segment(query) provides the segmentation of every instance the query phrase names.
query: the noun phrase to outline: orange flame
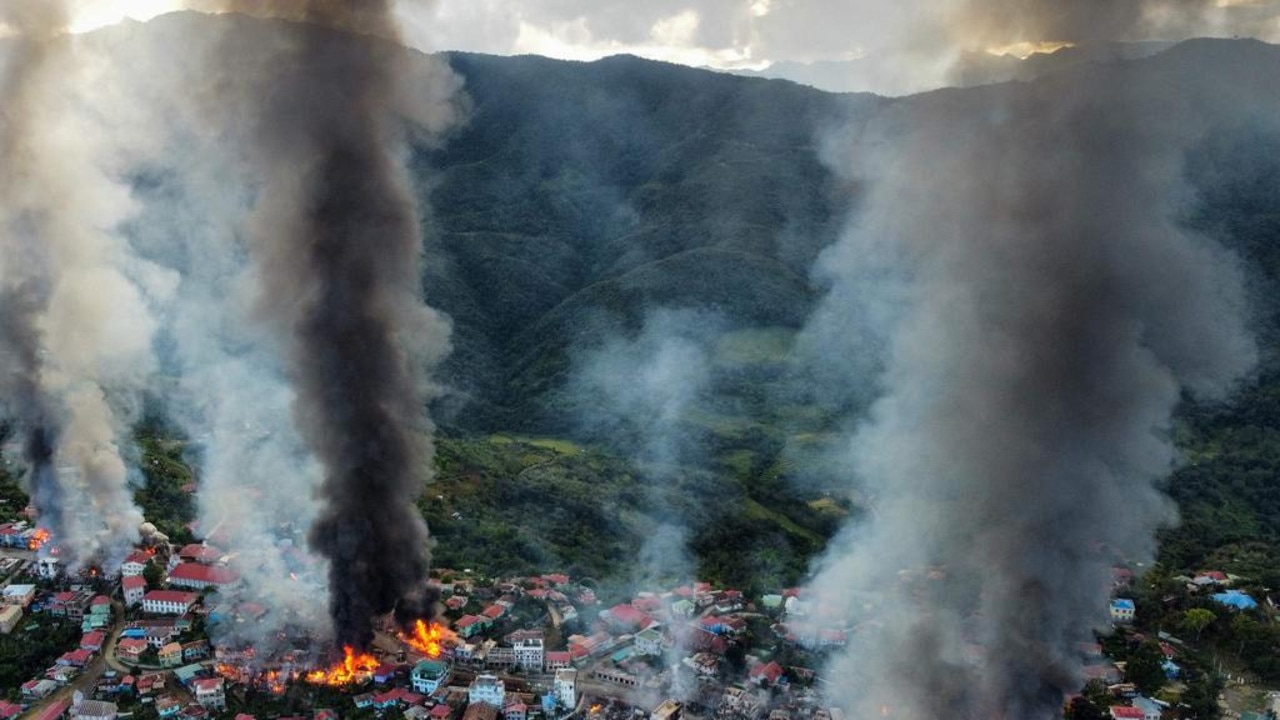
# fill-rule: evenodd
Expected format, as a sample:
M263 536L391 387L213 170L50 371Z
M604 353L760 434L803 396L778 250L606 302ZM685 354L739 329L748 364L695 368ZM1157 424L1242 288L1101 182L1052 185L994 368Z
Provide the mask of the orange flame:
M433 659L440 657L446 643L455 644L457 640L457 635L441 624L434 622L428 624L422 620L416 620L413 635L401 634L400 638L415 651Z
M374 656L364 653L357 653L351 646L343 646L344 656L342 661L327 669L322 669L310 672L305 675L305 680L310 683L339 687L365 681L379 668L379 662Z
M51 536L49 531L44 528L37 528L30 538L28 544L28 550L33 551L37 551L47 543Z
M594 704L590 706L589 711L591 714L595 714L599 712L602 708L602 704Z

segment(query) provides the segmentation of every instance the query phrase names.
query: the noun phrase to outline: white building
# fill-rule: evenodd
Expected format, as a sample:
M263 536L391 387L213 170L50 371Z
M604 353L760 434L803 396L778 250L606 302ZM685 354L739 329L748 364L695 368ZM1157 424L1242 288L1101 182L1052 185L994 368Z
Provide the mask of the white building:
M1114 599L1110 605L1110 614L1113 622L1126 623L1134 621L1136 607L1133 600L1129 599Z
M436 690L448 675L448 665L443 662L427 660L421 660L413 669L411 675L411 681L415 693L429 695Z
M24 608L28 607L34 599L36 594L36 586L29 584L14 584L5 587L3 590L2 602L6 605L15 605Z
M62 570L60 562L57 558L45 557L47 558L41 558L37 561L36 568L37 575L43 579L51 580L56 578L60 575Z
M187 613L198 599L197 593L167 590L156 590L146 593L143 597L142 602L143 610L147 613L181 615Z
M468 699L471 704L481 703L489 705L500 710L505 707L505 683L496 676L491 674L481 674L476 677L468 689Z
M121 569L121 575L124 577L131 577L142 576L148 563L150 562L150 556L144 552L136 551L131 554L122 562Z
M518 639L514 645L514 659L516 664L528 671L542 671L544 664L544 641L542 637Z
M637 634L634 639L635 650L638 654L648 656L660 656L663 651L662 643L663 639L662 631L655 627L651 627Z
M125 604L130 607L141 604L147 591L147 585L145 580L140 576L125 576L122 580L121 584L123 597Z
M217 710L225 709L226 705L223 677L203 678L195 680L193 684L196 701L202 706L208 709Z
M554 690L558 703L563 707L571 709L577 706L577 669L561 669L556 671L554 683Z

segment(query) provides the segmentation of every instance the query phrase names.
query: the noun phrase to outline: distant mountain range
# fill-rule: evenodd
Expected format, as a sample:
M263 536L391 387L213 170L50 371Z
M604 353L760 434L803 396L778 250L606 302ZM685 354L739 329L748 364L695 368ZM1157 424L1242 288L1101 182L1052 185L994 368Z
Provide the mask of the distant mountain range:
M796 440L818 444L830 440L848 403L861 401L848 382L816 384L795 361L796 337L826 289L811 271L820 252L836 240L859 202L859 184L840 179L823 160L831 137L887 110L905 124L943 105L975 113L1033 89L1043 97L1087 89L1099 74L1122 70L1128 81L1154 90L1135 99L1136 122L1164 111L1161 98L1187 96L1204 105L1203 140L1189 153L1184 171L1196 195L1188 200L1186 223L1240 251L1254 282L1258 329L1271 364L1233 420L1280 444L1280 387L1273 384L1280 252L1280 136L1273 121L1249 125L1215 107L1257 77L1280 77L1280 48L1255 41L1197 40L1172 46L1122 45L1067 49L1022 60L976 56L957 77L961 85L1022 81L890 99L869 94L834 94L786 81L718 73L624 56L589 63L457 53L445 56L469 96L469 117L440 147L416 147L411 162L429 215L424 286L428 302L452 318L454 347L439 377L446 389L433 414L447 433L460 436L507 432L578 437L626 449L641 441L590 425L588 406L606 404L571 387L584 359L619 338L634 337L658 311L688 311L714 316L702 338L712 357L706 391L678 422L720 469L731 468L749 483L778 483L804 474ZM1245 447L1234 457L1229 437L1196 467L1198 494L1182 504L1203 503L1176 546L1179 562L1194 562L1218 547L1250 537L1280 544L1280 507L1274 507L1276 473L1218 479L1213 462L1247 462L1270 468L1272 453ZM185 36L270 27L249 19L175 15L117 30L152 57L164 57ZM796 81L826 85L853 65L776 67ZM1196 410L1196 426L1211 434L1222 429L1210 410Z
M1172 42L1136 42L1132 43L1104 43L1066 47L1052 52L1033 53L1025 58L1007 54L1000 55L983 52L968 52L949 70L946 85L958 87L966 87L1018 80L1029 80L1089 63L1103 63L1148 57L1171 47ZM787 80L830 92L845 93L866 92L894 96L907 94L919 89L912 75L911 59L889 57L864 57L859 59L810 62L781 61L761 70L726 70L722 72L749 77Z

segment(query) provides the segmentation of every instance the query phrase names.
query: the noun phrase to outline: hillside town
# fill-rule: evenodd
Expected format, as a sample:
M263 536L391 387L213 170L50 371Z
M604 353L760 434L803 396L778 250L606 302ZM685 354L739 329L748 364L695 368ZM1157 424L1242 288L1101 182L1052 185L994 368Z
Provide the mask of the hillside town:
M234 560L208 541L175 546L164 540L141 545L118 566L67 574L55 556L43 553L41 532L23 522L0 525L0 634L34 633L47 625L65 629L70 639L54 662L0 702L0 719L173 718L177 720L295 718L281 710L300 701L314 719L375 717L420 720L641 720L840 720L846 715L823 698L823 654L844 646L859 627L843 627L800 587L754 597L702 581L643 591L609 602L599 596L594 581L558 573L492 579L468 570L435 569L429 584L443 613L413 637L384 619L367 654L349 657L326 671L327 653L306 638L291 639L264 657L253 646L219 643L217 628L224 623L255 623L272 609L240 598ZM1152 638L1132 629L1136 618L1133 571L1115 569L1110 615L1117 633L1079 648L1089 681L1080 697L1103 707L1112 720L1157 720L1173 716L1171 704L1149 680L1134 681L1137 647L1159 648L1159 675L1172 687L1184 681L1185 642L1168 632ZM1237 586L1241 579L1216 570L1176 579L1226 612L1258 611L1258 600ZM1240 713L1239 720L1263 720L1264 714ZM1271 711L1280 710L1280 698L1270 698ZM1274 597L1263 600L1274 611Z

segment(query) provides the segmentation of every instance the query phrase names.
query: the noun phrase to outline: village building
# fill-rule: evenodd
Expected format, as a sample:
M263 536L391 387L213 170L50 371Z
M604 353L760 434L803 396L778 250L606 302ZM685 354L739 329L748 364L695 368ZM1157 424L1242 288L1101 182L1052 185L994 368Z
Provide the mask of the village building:
M499 708L484 703L476 704L474 703L468 706L463 716L463 720L498 720L500 712Z
M142 607L144 612L155 614L180 615L187 614L200 598L196 593L170 590L154 590L145 594L142 601Z
M1113 622L1120 623L1129 623L1134 620L1135 612L1135 605L1132 599L1116 599L1111 601L1110 608L1110 615Z
M527 671L542 671L544 664L544 638L540 635L536 637L519 638L514 645L514 663Z
M123 599L126 606L131 607L141 604L147 591L147 584L145 580L140 574L136 576L127 576L123 577L121 583Z
M487 674L481 674L474 679L468 690L468 699L471 704L483 703L498 708L503 708L505 704L505 683L495 675Z
M566 668L555 671L554 692L560 707L572 709L577 706L577 669Z
M69 716L74 720L115 720L119 710L114 703L92 700L84 700L72 707Z
M31 584L15 584L4 587L1 599L4 605L15 605L25 609L34 601L36 594L36 586Z
M7 634L11 633L23 616L23 607L19 605L4 605L0 607L0 634Z
M220 710L225 709L226 705L224 686L224 679L220 677L204 678L194 680L192 684L195 698L202 707L212 710Z
M663 634L657 627L651 627L639 633L634 638L634 646L637 653L643 656L658 656L662 654Z
M233 571L226 567L207 565L197 562L183 562L172 569L169 574L169 581L170 585L198 590L228 587L238 582L240 577Z
M116 645L116 655L122 661L129 663L137 663L141 655L149 646L148 642L144 639L138 638L121 638Z
M650 715L650 720L680 720L682 713L683 707L682 703L673 699L668 699L655 708Z
M128 556L121 564L121 575L126 578L131 577L139 577L143 575L147 566L150 562L151 558L147 553L140 551L135 551Z
M423 660L416 664L411 673L411 683L415 692L426 695L433 693L442 685L448 674L449 669L447 664L439 661Z
M161 667L174 668L181 666L183 661L182 654L182 646L176 642L170 642L162 647L157 653Z

